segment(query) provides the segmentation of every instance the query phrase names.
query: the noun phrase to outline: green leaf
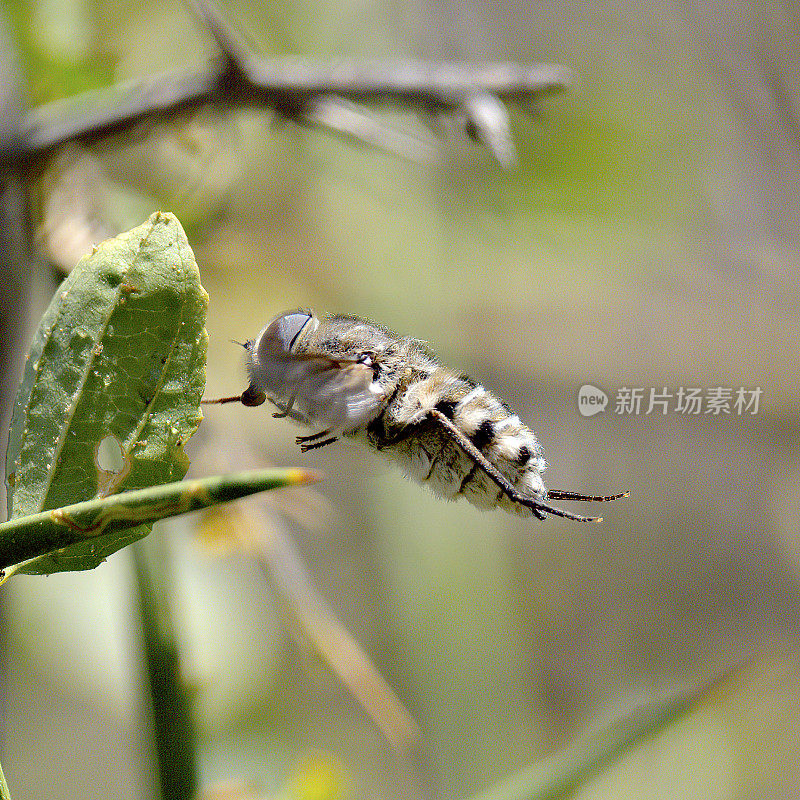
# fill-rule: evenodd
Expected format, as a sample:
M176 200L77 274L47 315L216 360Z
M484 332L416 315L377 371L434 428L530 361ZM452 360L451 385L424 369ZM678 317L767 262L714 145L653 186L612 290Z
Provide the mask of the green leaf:
M178 220L172 214L156 213L143 225L97 246L92 254L82 259L56 293L34 337L13 414L6 463L10 520L127 490L180 480L189 466L182 447L203 419L198 406L204 389L207 336L204 328L207 300L192 251ZM125 533L74 545L65 552L54 553L27 564L23 571L39 573L92 568L121 547L150 532L147 525Z
M13 565L6 572L6 577L18 572L39 574L50 561L38 557L58 549L59 569L70 569L72 561L84 562L102 552L112 552L130 542L130 529L149 528L155 521L237 499L264 490L312 482L319 477L315 472L291 468L249 471L231 475L174 482L66 506L11 520L0 524L0 569Z

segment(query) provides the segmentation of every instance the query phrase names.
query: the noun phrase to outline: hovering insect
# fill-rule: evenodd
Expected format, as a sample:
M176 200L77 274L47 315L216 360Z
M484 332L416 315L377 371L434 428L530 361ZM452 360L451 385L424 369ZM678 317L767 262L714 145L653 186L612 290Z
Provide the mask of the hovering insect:
M344 436L362 440L376 450L392 457L412 479L428 485L436 494L448 500L463 497L480 508L500 507L509 512L545 519L550 514L578 521L603 521L598 517L585 517L551 506L548 500L566 500L606 502L627 496L628 492L602 497L544 488L542 473L546 467L536 435L502 402L470 378L442 366L420 340L394 334L382 326L354 316L332 315L321 321L307 310L292 310L275 317L254 339L245 343L250 386L240 395L203 402L210 403L242 402L246 406L259 406L268 398L279 410L274 417L289 417L319 431L296 439L303 452L329 444Z

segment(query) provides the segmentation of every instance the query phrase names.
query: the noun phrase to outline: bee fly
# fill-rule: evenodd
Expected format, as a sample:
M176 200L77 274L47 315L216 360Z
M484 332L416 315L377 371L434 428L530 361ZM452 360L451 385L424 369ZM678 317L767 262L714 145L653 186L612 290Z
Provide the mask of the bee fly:
M507 511L543 519L549 514L580 521L602 521L598 517L580 516L549 505L548 500L612 501L629 493L600 497L546 489L541 477L546 465L536 436L502 401L467 377L443 367L421 341L391 333L386 328L354 316L333 315L321 322L310 311L294 310L274 318L253 341L245 342L250 385L241 395L203 402L212 403L240 402L248 406L258 406L268 398L279 410L274 417L289 417L319 431L296 439L303 452L330 444L342 436L364 440L371 447L392 457L411 478L426 484L445 500L463 497L480 508L499 506Z

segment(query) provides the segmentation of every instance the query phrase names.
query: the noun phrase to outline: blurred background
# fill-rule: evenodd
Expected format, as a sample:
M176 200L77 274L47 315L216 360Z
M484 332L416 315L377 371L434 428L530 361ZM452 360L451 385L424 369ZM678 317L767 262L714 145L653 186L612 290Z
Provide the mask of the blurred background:
M211 407L188 451L195 476L268 463L321 469L327 477L312 490L285 490L216 515L182 520L150 536L162 574L182 676L191 688L201 786L209 796L239 796L243 784L260 797L366 798L469 797L561 748L600 712L668 684L701 682L746 661L749 668L686 723L583 790L583 797L800 797L798 614L800 595L799 327L800 18L796 3L672 3L292 2L249 0L219 7L261 54L548 62L570 68L576 84L527 111L510 108L519 166L506 172L453 124L446 124L436 163L413 163L252 111L196 114L136 138L58 154L37 188L42 253L25 278L28 338L55 286L50 260L68 268L95 240L141 223L155 209L172 210L186 227L210 299L207 397L236 394L246 386L240 342L255 335L276 313L293 307L358 314L429 342L443 360L497 391L540 436L550 486L595 494L631 490L631 497L604 508L603 525L527 520L437 500L377 455L345 442L300 455L293 440L300 431L263 408ZM152 752L142 714L142 630L130 553L123 549L95 572L15 579L4 587L4 735L2 763L14 797L112 798L153 795ZM180 1L10 0L6 20L32 105L112 82L208 61L214 45ZM680 388L760 390L758 408L681 414L676 401ZM603 389L610 404L594 417L580 413L577 393L585 383ZM94 224L66 235L57 215L72 201ZM385 119L426 136L426 121L392 110ZM639 413L615 402L633 387L644 391ZM673 399L647 414L651 389ZM5 431L13 393L3 401Z

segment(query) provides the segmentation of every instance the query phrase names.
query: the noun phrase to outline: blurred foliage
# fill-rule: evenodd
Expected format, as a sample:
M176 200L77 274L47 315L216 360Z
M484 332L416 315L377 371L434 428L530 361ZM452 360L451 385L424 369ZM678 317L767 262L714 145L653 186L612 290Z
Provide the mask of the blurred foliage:
M31 105L39 105L64 97L104 87L113 82L115 73L115 54L101 46L97 16L101 6L91 0L8 0L6 11L15 33L27 81L28 101Z
M286 800L343 800L350 795L350 779L346 767L337 759L322 753L309 755L299 763L290 781L286 794Z

